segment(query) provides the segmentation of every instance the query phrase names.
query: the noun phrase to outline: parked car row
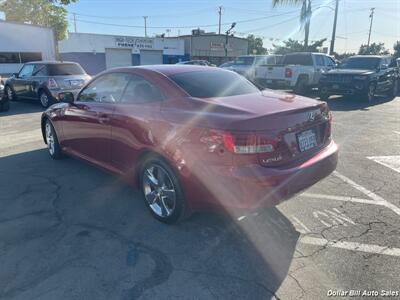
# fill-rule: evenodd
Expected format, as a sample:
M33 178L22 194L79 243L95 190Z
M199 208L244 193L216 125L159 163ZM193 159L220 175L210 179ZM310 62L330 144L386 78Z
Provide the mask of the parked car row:
M26 63L19 72L15 74L6 81L4 87L4 92L9 100L16 101L21 98L37 100L45 109L58 100L58 93L64 91L70 91L76 94L91 78L78 63L70 62L53 62L39 61Z

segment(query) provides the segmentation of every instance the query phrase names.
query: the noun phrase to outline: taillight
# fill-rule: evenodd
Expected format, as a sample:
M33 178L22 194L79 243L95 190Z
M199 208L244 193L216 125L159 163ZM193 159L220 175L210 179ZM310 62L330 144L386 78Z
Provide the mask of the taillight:
M292 69L290 68L285 68L285 78L291 78L292 76Z
M49 78L47 82L47 87L50 89L57 89L58 87L58 85L55 79L51 78Z
M239 154L246 154L269 153L273 152L277 149L278 141L257 135L253 133L241 133L233 134L228 132L216 130L209 130L208 133L201 138L201 141L207 144L209 152L216 152L223 153L225 150L232 153Z

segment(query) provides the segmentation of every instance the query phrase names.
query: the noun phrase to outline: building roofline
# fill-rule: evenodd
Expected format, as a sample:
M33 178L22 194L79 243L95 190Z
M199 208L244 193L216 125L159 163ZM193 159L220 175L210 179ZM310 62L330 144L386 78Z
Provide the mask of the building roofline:
M31 24L23 23L14 21L0 20L0 23L5 23L17 25L28 26L32 27L36 27L52 30L53 32L53 28L41 25Z
M178 36L178 38L181 37L195 37L202 36L200 37L216 36L220 36L225 38L227 36L224 34L205 34L193 35L189 34L191 35L182 35ZM234 36L230 36L229 34L229 38L234 38L238 39L247 40L247 38L245 38Z

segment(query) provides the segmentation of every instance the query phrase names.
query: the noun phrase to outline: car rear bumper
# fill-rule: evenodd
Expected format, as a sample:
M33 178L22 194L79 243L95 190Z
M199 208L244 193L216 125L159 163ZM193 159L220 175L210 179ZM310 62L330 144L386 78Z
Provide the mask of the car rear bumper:
M259 78L255 78L256 82L262 86L267 87L271 87L278 88L287 89L291 88L291 82L290 80L276 79L271 79Z
M202 182L209 192L208 197L201 193L203 198L193 197L196 201L190 205L195 209L201 209L213 207L219 207L225 209L253 209L274 206L316 183L330 174L335 170L338 159L338 146L332 141L328 146L309 159L299 164L283 168L269 168L258 165L236 168L231 167L207 168L207 175L197 179ZM191 192L187 190L188 196L186 197L191 198Z

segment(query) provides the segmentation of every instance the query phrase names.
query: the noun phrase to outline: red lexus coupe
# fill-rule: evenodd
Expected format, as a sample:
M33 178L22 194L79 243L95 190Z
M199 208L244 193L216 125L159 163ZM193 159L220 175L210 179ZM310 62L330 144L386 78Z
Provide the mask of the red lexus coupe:
M41 123L43 137L52 158L57 159L64 154L88 161L122 177L132 183L139 186L143 193L146 205L154 217L166 223L173 223L194 211L214 209L253 209L275 205L317 182L331 173L337 167L338 149L331 137L331 116L326 103L299 96L267 90L261 91L243 77L233 72L217 68L198 66L171 65L118 68L106 71L93 78L79 93L76 98L70 93L60 93L58 102L43 113Z

